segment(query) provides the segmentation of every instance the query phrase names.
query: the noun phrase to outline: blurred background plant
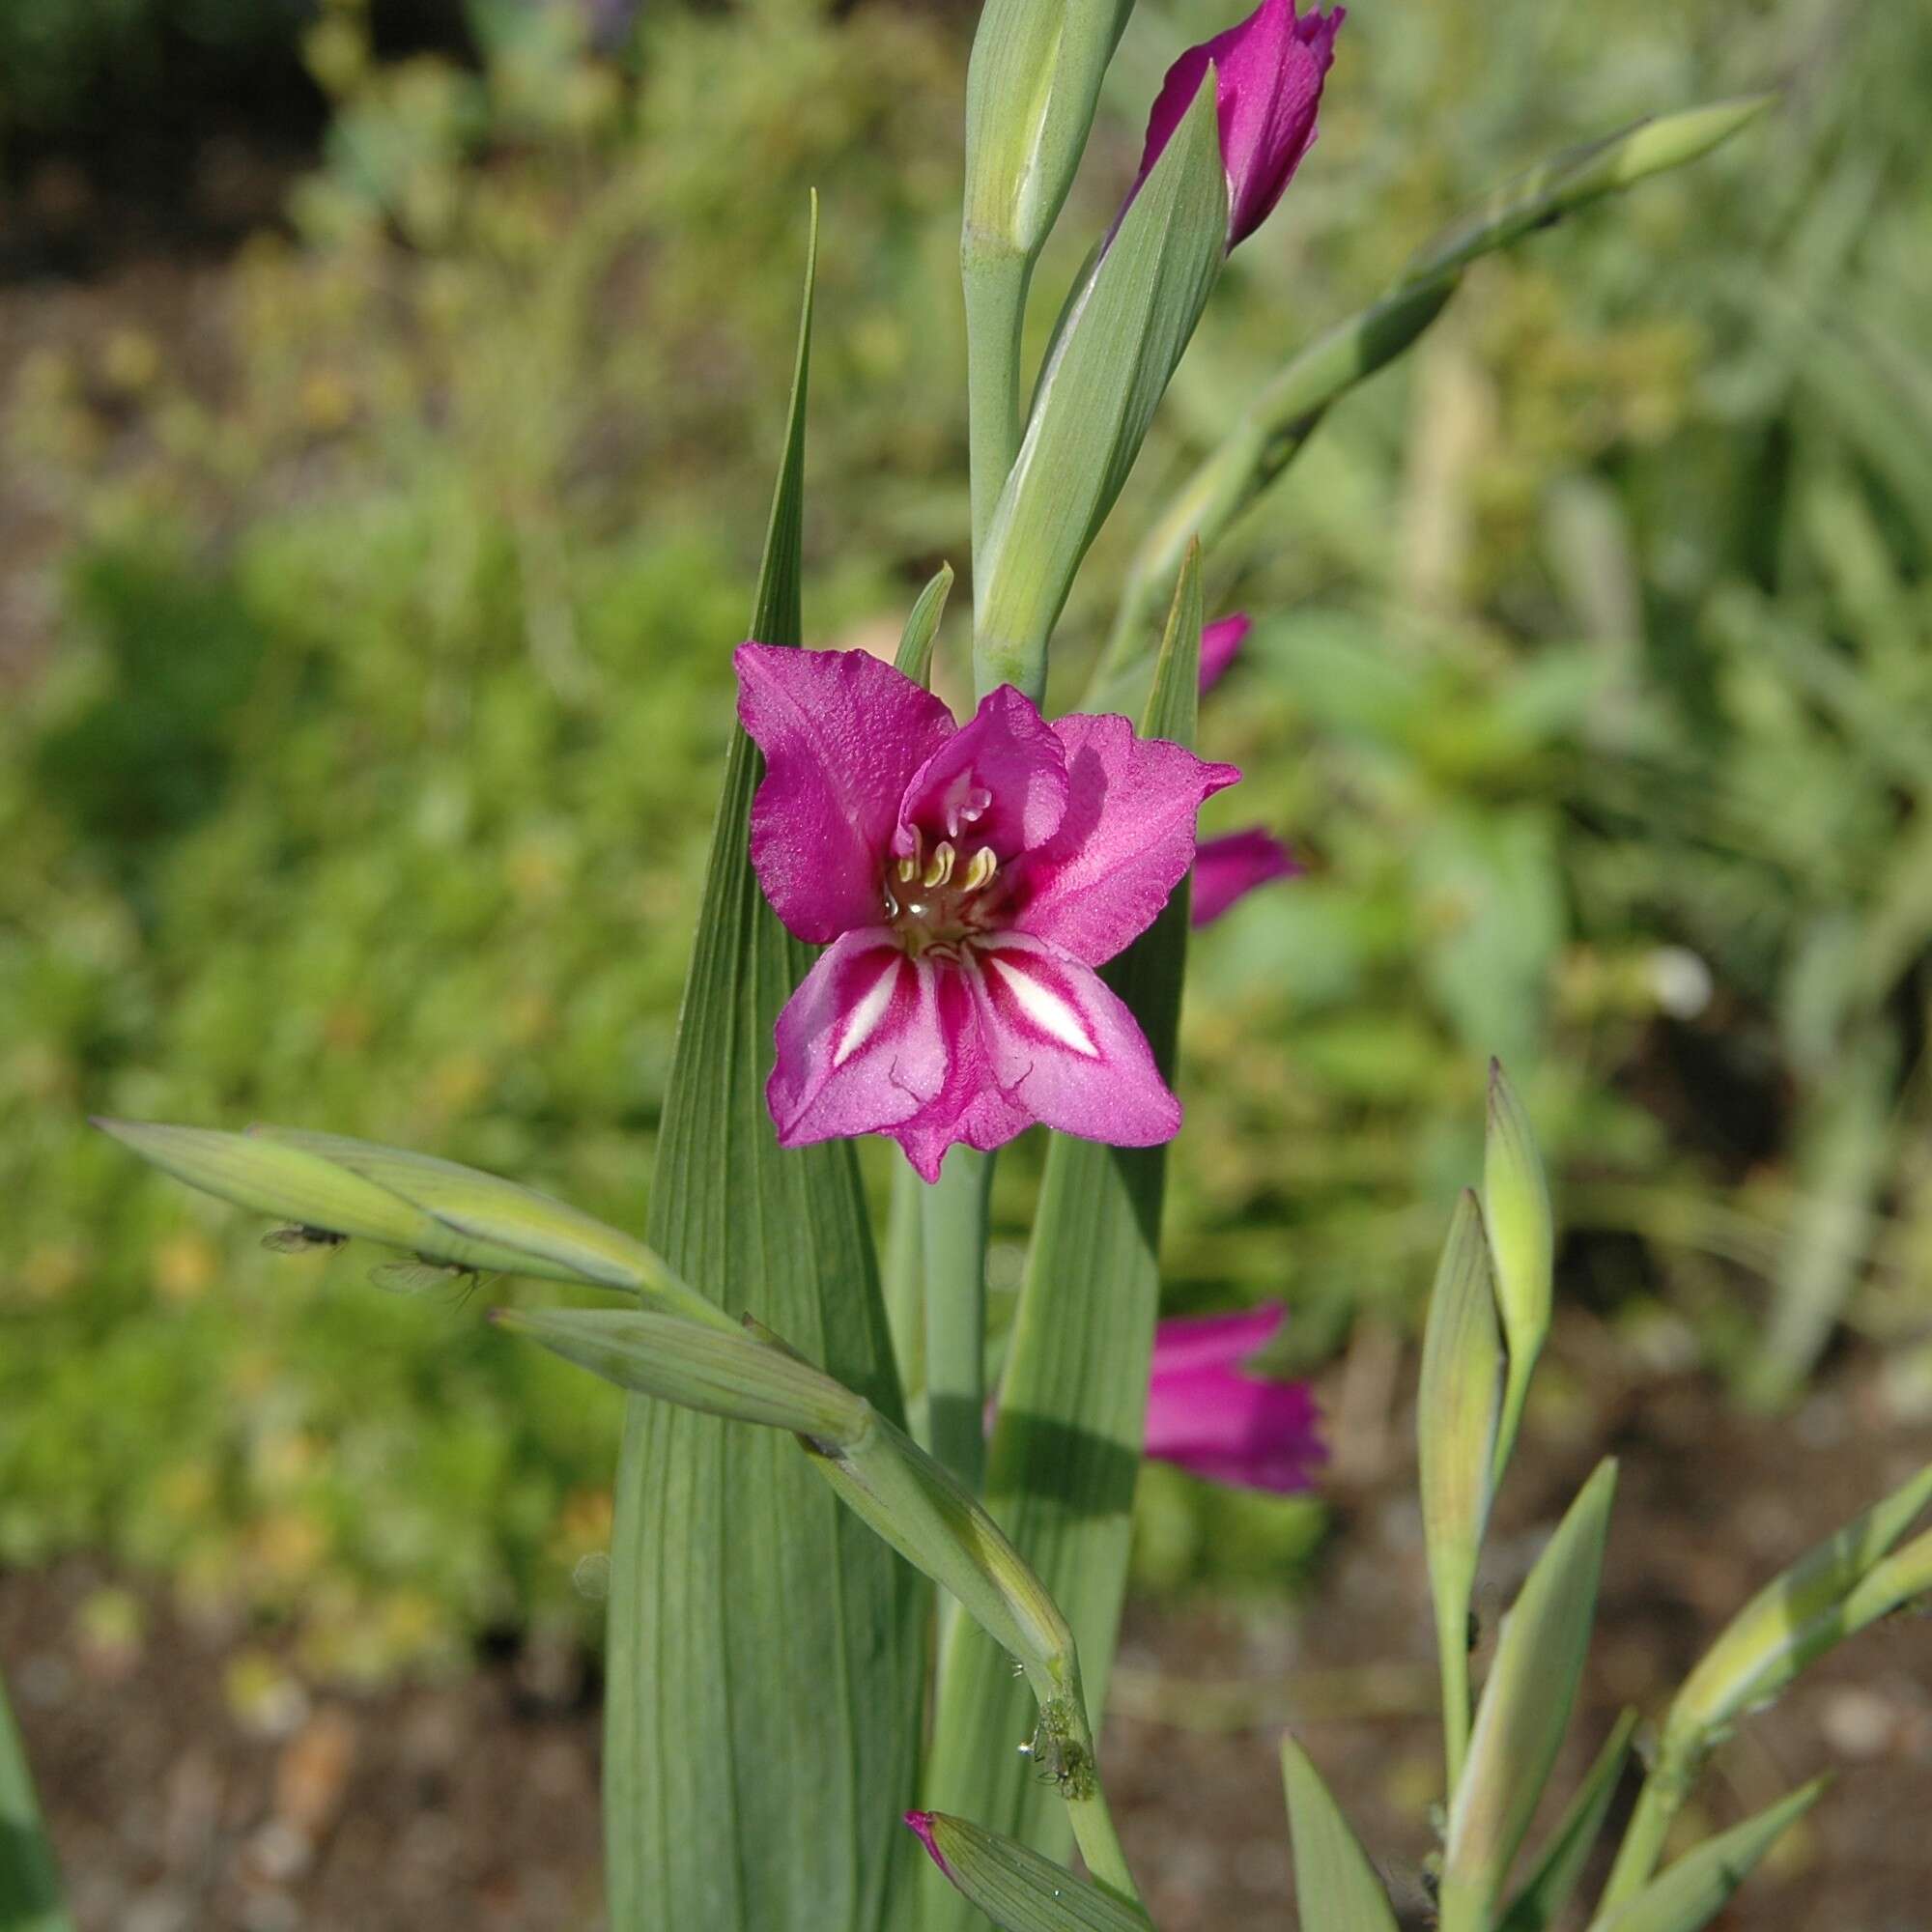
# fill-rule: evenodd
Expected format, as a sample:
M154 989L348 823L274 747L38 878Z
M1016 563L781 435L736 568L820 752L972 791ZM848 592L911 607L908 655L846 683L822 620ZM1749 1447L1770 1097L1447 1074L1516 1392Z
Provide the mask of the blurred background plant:
M273 8L101 3L8 9L0 28L9 216L0 499L14 529L0 610L0 1564L89 1546L296 1623L314 1668L366 1676L443 1658L499 1625L593 1633L616 1411L450 1309L388 1303L339 1262L268 1256L235 1218L132 1176L81 1114L318 1124L495 1167L639 1226L741 617L781 420L807 184L824 196L807 617L826 640L889 642L936 562L968 563L953 138L971 9L762 0L712 8L333 0ZM1179 1307L1285 1296L1300 1365L1413 1329L1447 1204L1477 1157L1470 1069L1500 1051L1526 1090L1563 1196L1565 1284L1659 1366L1710 1365L1749 1402L1788 1402L1846 1328L1883 1343L1897 1413L1932 1408L1932 1193L1923 1043L1932 894L1932 192L1918 155L1932 16L1866 0L1695 0L1668 14L1456 0L1419 14L1357 8L1291 214L1235 259L1088 584L1290 350L1379 291L1418 242L1516 166L1657 108L1783 81L1788 103L1719 157L1478 268L1413 362L1350 400L1208 563L1212 605L1252 611L1258 633L1205 721L1209 749L1249 773L1214 824L1266 819L1294 841L1309 876L1252 898L1198 944L1168 1247ZM171 73L185 44L206 71L287 92L323 133L258 234L172 295L106 265L74 327L36 327L31 310L101 100ZM1142 1580L1279 1579L1320 1536L1316 1505L1216 1494L1160 1469L1143 1481ZM1142 0L1046 282L1064 281L1133 172L1140 110L1172 50L1222 22L1225 6ZM1111 611L1076 601L1065 657L1103 635ZM999 1181L1015 1228L1035 1175L1024 1153Z

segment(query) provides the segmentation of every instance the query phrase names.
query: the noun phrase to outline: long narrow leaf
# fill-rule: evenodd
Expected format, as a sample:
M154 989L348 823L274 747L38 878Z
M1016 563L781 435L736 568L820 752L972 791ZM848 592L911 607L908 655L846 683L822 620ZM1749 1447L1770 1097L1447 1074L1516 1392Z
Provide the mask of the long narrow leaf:
M1761 113L1775 97L1762 95L1701 106L1651 121L1554 157L1498 191L1482 208L1423 246L1403 280L1371 306L1333 327L1293 358L1255 397L1241 418L1165 506L1136 553L1098 684L1115 686L1133 658L1144 653L1149 610L1192 539L1211 548L1233 521L1278 478L1303 448L1332 403L1406 352L1445 307L1468 263L1553 223L1597 199L1705 156Z
M1092 1710L1101 1709L1118 1631L1158 1295L1158 1240L1165 1175L1164 1149L1124 1150L1057 1135L1050 1144L1037 1216L1007 1362L987 1472L987 1503L1067 1616L1078 1643ZM1000 1654L978 1631L961 1625L946 1647L928 1786L929 1803L1052 1850L1065 1850L1067 1829L1050 1791L1032 1777L1013 1747L1028 1734L1028 1701ZM1108 971L1107 978L1136 1014L1164 1072L1172 1076L1187 932L1187 891L1184 883L1152 926ZM1193 740L1202 608L1198 570L1184 571L1145 729L1184 744ZM923 1932L971 1924L952 1899L929 1889Z
M610 1614L604 1796L611 1932L849 1932L881 1926L897 1829L915 1776L925 1593L918 1578L831 1495L789 1440L637 1397L630 1402L618 1476ZM889 1415L900 1406L855 1157L848 1143L781 1152L762 1101L776 1014L810 964L762 901L749 863L749 810L760 766L748 738L734 731L660 1143L648 1225L651 1244L694 1289L757 1316ZM752 630L765 643L799 643L804 412L810 323L810 267L790 420Z
M1282 1760L1293 1853L1296 1900L1301 1922L1312 1932L1397 1932L1397 1922L1386 1893L1363 1849L1311 1760L1292 1738L1283 1738Z

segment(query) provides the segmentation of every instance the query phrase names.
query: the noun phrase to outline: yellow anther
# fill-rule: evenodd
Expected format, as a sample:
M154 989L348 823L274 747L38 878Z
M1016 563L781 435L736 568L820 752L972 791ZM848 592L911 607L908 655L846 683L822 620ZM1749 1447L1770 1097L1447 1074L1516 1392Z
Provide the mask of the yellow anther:
M918 873L919 866L916 858L910 856L899 859L896 866L897 875L901 882L910 883Z
M997 869L997 860L991 847L982 846L974 855L962 879L961 892L974 893L989 883Z
M931 889L942 887L950 882L955 860L954 848L950 842L942 841L937 847L922 877L923 886Z

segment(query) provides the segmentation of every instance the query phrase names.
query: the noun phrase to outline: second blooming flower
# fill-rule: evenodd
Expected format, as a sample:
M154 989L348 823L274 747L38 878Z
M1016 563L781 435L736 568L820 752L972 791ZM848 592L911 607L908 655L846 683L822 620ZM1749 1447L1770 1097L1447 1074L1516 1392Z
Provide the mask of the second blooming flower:
M928 1181L952 1144L995 1149L1034 1122L1120 1146L1156 1145L1177 1132L1181 1115L1131 1013L1094 972L1150 925L1195 859L1198 807L1239 775L1166 741L1140 739L1123 717L1075 715L1049 723L1011 686L990 693L964 727L922 686L867 654L773 648L752 642L736 653L742 723L768 761L752 815L752 859L766 898L795 936L827 949L781 1014L767 1100L782 1146L870 1132L891 1134Z

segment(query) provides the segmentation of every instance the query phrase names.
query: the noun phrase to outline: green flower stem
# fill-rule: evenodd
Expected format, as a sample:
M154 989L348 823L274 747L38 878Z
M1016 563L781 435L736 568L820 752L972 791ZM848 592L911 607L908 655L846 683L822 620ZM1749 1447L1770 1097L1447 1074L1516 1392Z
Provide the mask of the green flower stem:
M1019 445L1022 405L1022 330L1034 262L1028 256L997 242L969 240L962 248L962 272L967 325L969 428L973 554L977 572L990 522ZM1037 703L1044 695L1029 692Z
M1597 1912L1599 1921L1641 1891L1650 1881L1662 1859L1668 1833L1696 1777L1698 1767L1667 1743L1645 1777L1635 1808L1625 1833Z
M930 1436L925 1422L926 1342L923 1224L925 1187L908 1162L899 1159L895 1168L886 1237L882 1245L882 1285L910 1435L929 1450Z
M975 1495L981 1491L985 1460L984 1388L985 1260L992 1156L962 1145L949 1151L937 1182L921 1188L920 1212L925 1303L926 1417L930 1453Z

